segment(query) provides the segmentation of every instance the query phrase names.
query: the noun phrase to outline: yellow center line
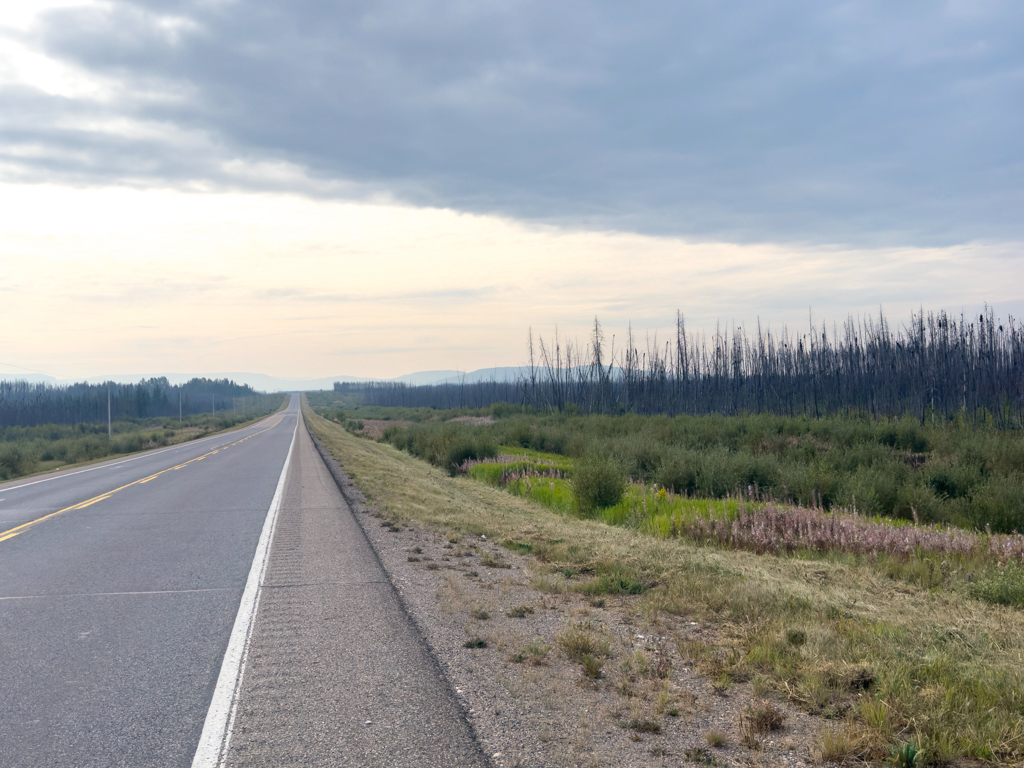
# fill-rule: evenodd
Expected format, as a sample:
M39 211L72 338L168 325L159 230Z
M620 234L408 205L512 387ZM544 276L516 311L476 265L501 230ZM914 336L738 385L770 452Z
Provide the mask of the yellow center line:
M115 493L131 486L146 483L168 472L180 469L194 462L200 461L228 447L239 444L251 438L270 430L280 424L282 419L266 428L236 441L227 446L223 446L198 457L132 482L115 489L105 492L86 500L53 512L0 533L0 543L19 535L29 528L43 521L68 511L82 509L109 498Z

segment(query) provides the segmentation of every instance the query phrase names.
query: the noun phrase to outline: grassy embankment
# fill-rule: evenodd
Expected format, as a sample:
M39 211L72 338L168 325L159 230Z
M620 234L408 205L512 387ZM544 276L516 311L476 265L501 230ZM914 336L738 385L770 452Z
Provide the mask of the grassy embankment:
M177 418L153 418L113 422L112 436L108 437L106 424L85 424L69 425L49 424L30 427L14 427L0 428L0 481L58 469L159 447L177 444L241 426L266 416L282 408L286 400L273 397L271 407L240 412L225 411L217 414L192 415L179 422Z
M465 476L453 476L390 446L354 437L337 424L309 415L309 422L369 497L388 516L502 540L511 550L530 555L536 589L593 593L636 593L631 608L654 622L662 612L717 623L734 645L722 649L681 643L680 651L697 659L704 671L726 686L732 681L753 679L757 687L842 724L823 738L823 757L883 759L902 744L921 748L917 763L937 763L962 757L1014 763L1024 748L1024 616L1017 608L980 602L942 562L919 550L906 555L863 556L841 550L773 555L730 549L728 541L708 540L701 546L685 535L663 537L641 525L614 525L569 514L571 500L526 498ZM523 459L549 461L549 469L570 469L564 456L543 456L520 449ZM644 505L633 487L626 494L631 513ZM977 551L966 558L983 567L994 560ZM531 484L550 487L567 481L547 478ZM739 500L724 500L719 507L725 516ZM1020 581L1012 571L1005 580L1011 592ZM711 504L673 497L673 505ZM919 575L938 571L940 584Z

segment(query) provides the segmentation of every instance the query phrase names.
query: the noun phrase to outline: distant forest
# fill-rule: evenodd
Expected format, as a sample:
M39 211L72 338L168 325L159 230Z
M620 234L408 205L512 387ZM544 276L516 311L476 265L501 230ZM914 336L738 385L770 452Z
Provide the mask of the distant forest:
M251 398L251 405L261 394L247 385L240 385L227 379L217 380L196 377L182 385L170 385L165 377L143 380L136 384L98 384L78 383L60 386L13 381L0 381L0 427L107 422L109 389L112 420L139 419L153 417L178 417L179 411L183 416L242 407L241 398Z
M840 327L818 327L811 323L808 333L773 332L762 327L718 329L712 334L687 332L683 315L678 313L674 337L662 343L649 337L640 342L630 330L620 349L606 339L598 320L585 344L558 337L528 339L529 362L516 381L416 386L390 382L334 384L336 392L358 393L368 405L449 408L483 408L501 401L539 409L585 413L706 414L772 413L777 415L902 417L909 414L922 422L961 420L974 424L990 423L1001 428L1020 428L1024 419L1024 329L1011 318L1002 323L988 310L980 315L956 318L943 312L913 313L908 323L895 329L881 312L877 318L849 319Z

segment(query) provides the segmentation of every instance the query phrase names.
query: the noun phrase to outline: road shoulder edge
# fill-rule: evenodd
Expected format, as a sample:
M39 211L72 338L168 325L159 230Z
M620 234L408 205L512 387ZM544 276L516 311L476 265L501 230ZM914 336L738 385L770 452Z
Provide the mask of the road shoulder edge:
M472 711L469 702L457 687L438 657L438 650L431 641L426 626L413 605L405 596L401 585L382 557L377 545L367 529L367 519L379 511L365 500L365 496L351 480L338 461L306 423L304 409L302 415L302 424L348 506L383 573L384 573L402 611L408 618L418 640L426 651L431 663L451 696L459 705L460 716L472 735L481 761L484 765L496 765L484 747L483 737L477 725L469 715Z

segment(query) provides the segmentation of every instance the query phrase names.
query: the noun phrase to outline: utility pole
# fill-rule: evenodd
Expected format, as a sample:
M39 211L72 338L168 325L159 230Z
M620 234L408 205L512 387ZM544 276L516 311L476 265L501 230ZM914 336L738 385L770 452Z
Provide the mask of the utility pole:
M211 395L211 416L215 415L215 395Z
M108 439L112 438L112 428L111 405L111 396L109 382L108 385Z
M182 418L182 394L180 388L179 389L179 422L181 423L183 419Z

